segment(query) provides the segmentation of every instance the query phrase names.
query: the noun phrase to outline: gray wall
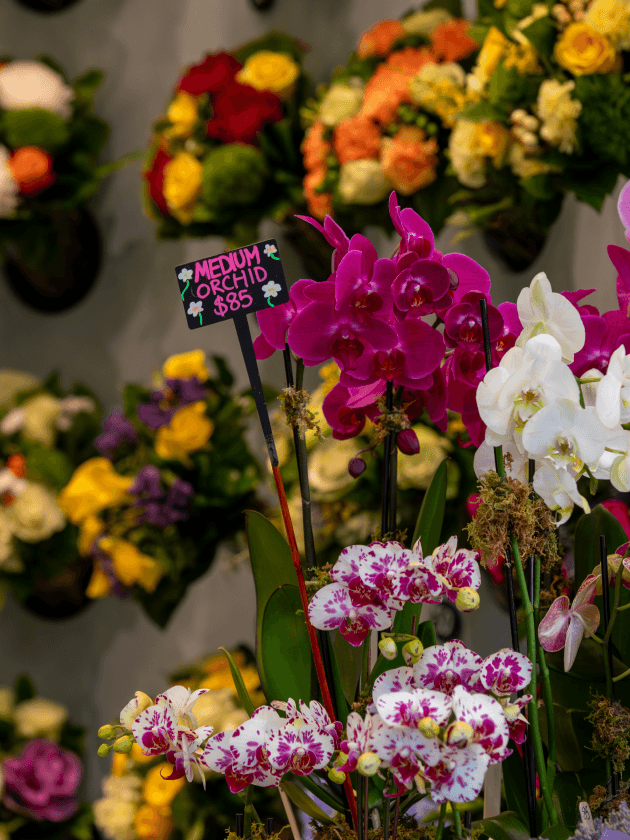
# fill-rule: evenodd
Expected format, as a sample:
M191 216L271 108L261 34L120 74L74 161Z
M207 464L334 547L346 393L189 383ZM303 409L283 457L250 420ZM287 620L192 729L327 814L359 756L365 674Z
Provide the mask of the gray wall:
M344 59L362 31L383 16L396 16L408 8L410 0L278 0L271 13L259 14L244 0L85 0L62 14L41 17L8 0L3 0L0 51L23 59L50 52L73 77L92 67L103 68L107 77L97 99L97 112L112 124L109 158L146 146L152 121L159 115L181 70L204 52L233 47L272 28L281 28L313 45L306 68L320 81ZM0 366L44 375L59 367L66 384L84 379L100 394L108 410L116 404L123 382L147 380L168 354L198 347L232 356L241 385L245 375L230 322L193 334L189 333L174 291L173 266L223 249L219 240L161 244L154 240L152 223L143 216L139 198L139 162L112 176L93 203L105 240L106 262L94 292L71 312L55 316L40 315L20 305L0 281L0 332L3 350ZM29 615L10 599L0 614L0 685L27 669L42 693L69 705L73 719L89 728L87 767L88 794L96 798L107 762L96 757L96 727L111 718L139 688L153 694L164 688L164 675L175 666L222 645L252 640L255 610L251 577L245 566L235 573L218 567L194 586L165 632L153 627L134 604L110 600L98 602L85 613L64 623L52 624ZM625 243L611 201L602 215L568 204L543 254L524 276L508 276L475 237L458 247L481 261L492 272L495 300L512 299L537 270L546 270L556 289L601 286L598 302L612 305L614 276L603 249L609 241ZM509 642L505 617L495 608L491 592L485 592L482 609L467 620L465 640L485 655ZM272 360L263 364L263 377L279 384L280 362ZM300 276L299 263L286 247L282 257L293 280ZM440 239L442 250L449 250L449 230ZM383 256L389 251L380 236ZM271 225L264 235L275 235Z

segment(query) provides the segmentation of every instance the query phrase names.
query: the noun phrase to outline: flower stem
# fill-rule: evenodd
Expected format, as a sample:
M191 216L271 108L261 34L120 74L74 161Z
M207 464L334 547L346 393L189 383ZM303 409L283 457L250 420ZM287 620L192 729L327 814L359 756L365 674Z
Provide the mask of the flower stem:
M627 670L621 674L614 677L612 677L612 682L618 682L624 679L629 676L630 676L630 669Z
M390 814L390 802L389 798L385 798L383 806L383 836L384 840L389 840Z
M527 639L527 654L532 664L532 676L528 692L533 696L528 705L529 735L533 740L536 768L538 773L543 800L552 826L560 821L551 796L551 792L548 785L546 768L538 716L537 697L536 640L536 635L534 613L532 603L529 596L523 565L518 544L516 537L512 535L510 539L520 593L524 608Z
M357 773L356 795L357 807L357 821L356 826L357 840L367 840L367 837L364 837L364 786L367 782L366 778L360 774Z
M393 827L392 840L396 840L397 836L398 824L399 819L400 801L400 794L396 798L395 805Z
M606 679L606 695L610 703L614 702L614 693L612 673L612 651L610 647L610 640L618 611L621 592L621 583L624 570L623 563L620 562L616 577L614 603L612 615L610 613L609 586L606 539L605 535L600 535L600 561L602 577L602 592L605 633L603 647L604 663ZM619 793L619 775L612 772L612 767L609 759L606 759L606 773L611 782L611 792L614 797Z
M443 833L447 806L446 802L441 804L435 840L441 840Z
M243 835L246 840L251 837L252 818L254 813L254 807L252 803L253 786L249 784L245 791L244 798L244 831Z
M392 438L396 436L389 433L384 442L384 447L382 473L382 505L381 538L383 541L389 536L393 538L390 516L391 510L391 494L392 490L390 473L391 465ZM388 380L386 388L386 410L391 411L393 407L393 382Z
M451 801L451 807L453 818L455 833L458 837L462 837L461 817L455 803Z

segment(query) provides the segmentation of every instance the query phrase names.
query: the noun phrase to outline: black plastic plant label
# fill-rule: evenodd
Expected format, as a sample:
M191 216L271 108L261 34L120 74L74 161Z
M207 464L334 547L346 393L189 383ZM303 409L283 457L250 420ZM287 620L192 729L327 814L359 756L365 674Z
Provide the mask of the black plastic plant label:
M289 294L275 239L270 239L176 267L176 274L189 328L195 329L288 302Z

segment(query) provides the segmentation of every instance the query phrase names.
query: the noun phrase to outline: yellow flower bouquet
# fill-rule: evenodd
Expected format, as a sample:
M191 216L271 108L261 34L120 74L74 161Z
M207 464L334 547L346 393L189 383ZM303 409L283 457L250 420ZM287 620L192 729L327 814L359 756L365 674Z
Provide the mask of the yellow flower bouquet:
M95 564L86 594L91 598L133 595L156 623L164 627L189 585L209 568L219 543L238 534L243 508L256 507L254 492L260 472L244 440L246 416L254 409L250 396L234 393L232 376L222 358L214 357L216 374L210 374L203 351L193 351L168 358L151 389L129 384L124 393L124 411L116 407L104 424L104 430L94 443L100 454L80 464L58 498L62 512L79 530L78 549Z
M281 33L272 32L229 53L207 54L201 62L188 68L179 80L164 116L156 123L145 176L146 211L158 222L158 238L222 236L234 247L256 240L259 222L267 217L281 222L289 212L302 205L301 181L303 173L299 147L303 134L299 121L299 109L307 94L308 80L301 68L305 47L294 39Z

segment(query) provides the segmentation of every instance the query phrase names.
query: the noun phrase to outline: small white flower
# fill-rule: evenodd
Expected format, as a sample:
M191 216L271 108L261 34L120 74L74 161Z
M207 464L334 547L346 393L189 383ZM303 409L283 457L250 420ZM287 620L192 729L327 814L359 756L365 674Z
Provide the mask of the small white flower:
M524 347L525 343L534 336L545 334L553 336L560 344L564 361L570 364L574 359L574 354L583 348L585 341L585 329L578 311L566 298L559 294L552 292L551 285L545 273L541 272L534 277L529 287L522 290L517 300L517 310L523 329L516 343L516 347Z
M273 281L269 281L266 285L262 287L263 295L266 297L276 297L281 290L281 286Z
M612 429L620 423L627 423L630 419L630 356L626 356L626 347L622 344L615 350L610 359L606 374L598 384L595 404L598 416L604 425Z
M185 268L180 271L178 278L183 282L189 281L192 279L193 273L192 269Z
M198 316L203 310L203 305L201 301L194 301L190 303L187 313L194 316Z
M603 454L606 444L607 430L599 420L593 407L582 408L569 400L562 399L554 403L544 407L531 418L525 426L522 438L523 447L530 457L549 459L558 468L572 468L579 473L585 464L595 465Z
M549 509L557 513L556 525L559 526L568 520L575 504L583 508L586 513L590 513L590 507L587 500L579 493L575 478L568 470L562 469L556 470L548 463L544 463L536 472L533 483L533 488L541 497Z
M71 103L74 98L74 90L65 83L59 74L43 63L36 61L11 61L0 69L0 107L6 110L41 108L57 115L66 121L72 114Z
M94 400L88 397L76 396L69 396L59 401L59 406L60 412L56 420L56 425L59 430L66 431L71 427L74 416L79 413L90 412L94 411L96 407Z
M277 253L277 249L275 245L271 244L266 244L264 250L264 254L267 256L271 256L272 254Z

